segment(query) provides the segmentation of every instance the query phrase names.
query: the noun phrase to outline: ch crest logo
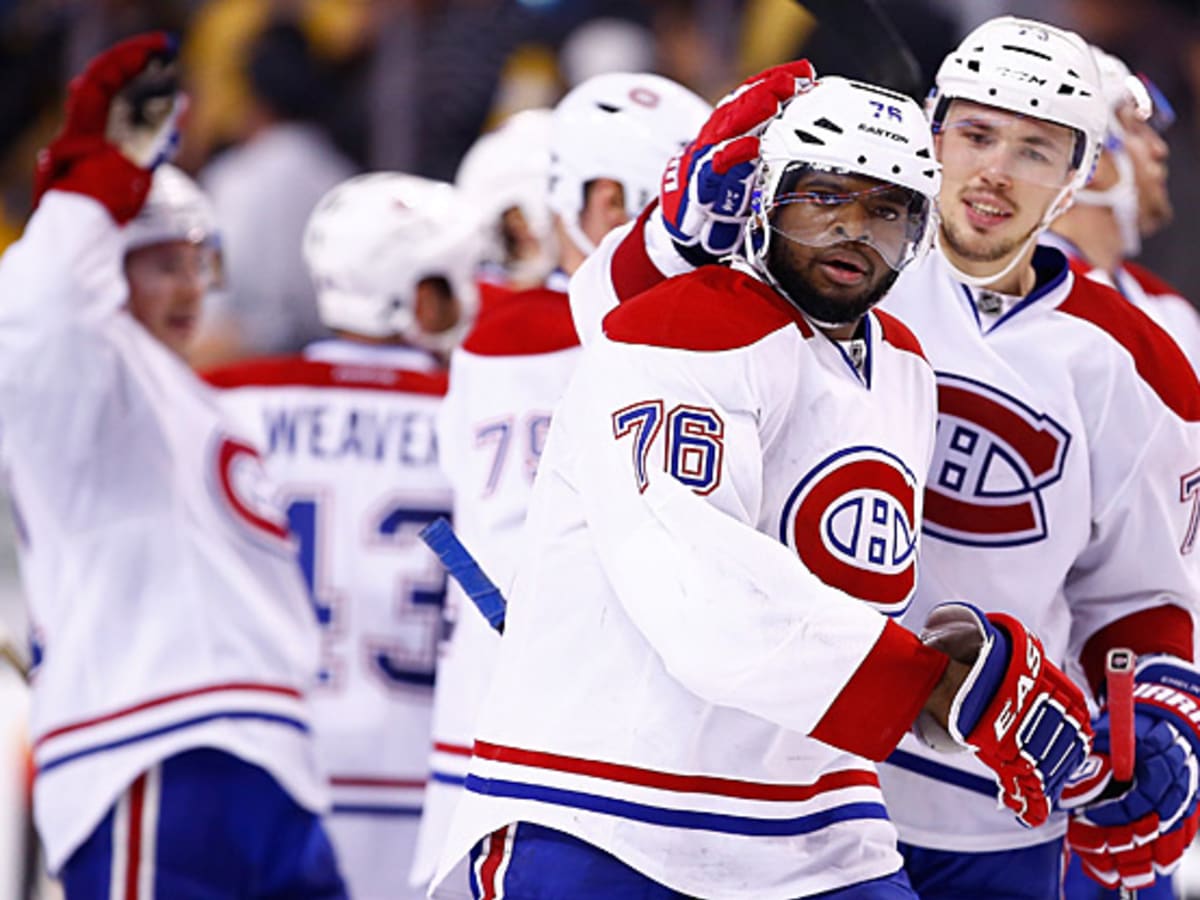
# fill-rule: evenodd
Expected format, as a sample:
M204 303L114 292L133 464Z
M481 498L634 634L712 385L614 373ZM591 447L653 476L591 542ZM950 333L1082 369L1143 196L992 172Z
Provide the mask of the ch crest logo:
M251 533L276 543L289 541L290 533L286 513L278 501L273 484L268 480L259 451L249 444L222 435L215 444L215 489L224 506L238 523L251 529Z
M912 472L898 457L877 448L862 446L843 449L819 463L796 486L785 505L780 524L780 541L795 549L806 566L825 583L877 605L883 612L896 616L906 609L915 585L916 537L915 494L917 482Z
M995 388L964 377L938 373L938 399L939 415L933 462L925 495L924 532L938 539L975 546L1014 546L1038 542L1048 535L1042 491L1061 478L1071 435L1057 422Z

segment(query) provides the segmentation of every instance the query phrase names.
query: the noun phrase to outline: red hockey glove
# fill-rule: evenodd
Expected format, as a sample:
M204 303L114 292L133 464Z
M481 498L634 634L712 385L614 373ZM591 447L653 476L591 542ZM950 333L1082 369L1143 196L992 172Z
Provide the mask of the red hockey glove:
M1046 657L1041 642L1016 619L1000 613L985 614L967 603L946 603L934 608L925 624L921 640L972 667L951 702L948 741L936 734L932 722L924 715L917 725L921 736L938 749L948 749L951 743L974 750L979 760L995 774L1002 804L1014 812L1021 823L1032 828L1044 823L1070 775L1086 758L1092 737L1084 694Z
M34 206L50 188L85 194L101 202L119 224L136 216L150 188L152 168L166 159L178 139L177 120L183 109L173 65L176 54L175 42L165 33L157 32L126 39L93 59L83 73L70 82L65 121L59 136L38 154L35 174Z
M681 255L695 266L713 262L735 251L742 241L742 229L749 212L750 189L759 150L759 134L790 98L811 87L816 75L807 59L777 66L750 78L719 102L696 138L667 164L660 190L660 209L665 226Z
M1095 751L1064 791L1062 805L1075 810L1068 828L1068 843L1081 859L1086 874L1107 887L1146 888L1155 882L1157 874L1168 874L1176 868L1200 825L1198 766L1200 744L1200 674L1193 665L1170 656L1147 656L1138 661L1134 694L1135 761L1133 782L1124 785L1113 781L1110 755L1110 724L1107 710L1097 719Z

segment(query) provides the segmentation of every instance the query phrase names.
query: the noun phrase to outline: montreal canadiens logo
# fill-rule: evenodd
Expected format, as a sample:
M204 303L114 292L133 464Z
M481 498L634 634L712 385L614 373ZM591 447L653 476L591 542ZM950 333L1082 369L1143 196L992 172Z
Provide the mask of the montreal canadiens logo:
M1048 533L1042 492L1062 476L1071 435L1049 415L1041 414L996 388L967 378L938 373L939 416L934 456L925 496L924 531L932 537L956 543L978 546L1015 546L1044 540Z
M895 614L904 610L916 584L916 528L915 494L917 481L910 469L898 457L877 448L863 446L844 449L822 461L799 482L785 505L781 522L781 541L794 548L808 569L828 585L883 607L883 611Z
M279 504L274 485L267 478L259 452L252 445L222 435L215 444L215 487L224 507L233 514L235 520L251 529L253 533L277 541L286 541L290 538L286 514Z

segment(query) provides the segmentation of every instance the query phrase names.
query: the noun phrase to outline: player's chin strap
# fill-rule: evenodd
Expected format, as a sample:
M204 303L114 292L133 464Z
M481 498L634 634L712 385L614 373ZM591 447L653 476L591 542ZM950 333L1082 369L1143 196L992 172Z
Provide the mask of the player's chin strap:
M940 227L935 234L934 242L947 266L958 281L975 288L985 288L1003 279L1013 272L1024 259L1029 249L1049 226L1051 222L1069 206L1069 199L1072 186L1069 182L1060 190L1037 226L1026 239L1008 262L997 272L981 276L971 275L955 265L943 246Z
M1135 257L1141 251L1141 238L1138 222L1138 198L1132 160L1122 148L1109 148L1111 158L1117 171L1117 180L1111 187L1101 190L1086 188L1076 192L1076 203L1107 208L1111 210L1120 231L1123 251L1126 257Z

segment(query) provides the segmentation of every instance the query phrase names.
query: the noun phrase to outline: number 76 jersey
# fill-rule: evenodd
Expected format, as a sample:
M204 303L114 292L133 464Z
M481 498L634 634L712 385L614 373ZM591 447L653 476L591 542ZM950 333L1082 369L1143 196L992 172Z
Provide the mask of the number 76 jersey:
M254 361L209 374L209 380L222 390L222 404L258 442L271 476L284 493L283 501L323 640L319 684L313 695L318 750L332 780L335 834L341 816L409 817L415 826L425 780L434 676L446 583L444 570L417 536L422 527L451 510L450 489L438 466L434 421L447 383L429 355L412 349L327 341L312 345L299 357Z

